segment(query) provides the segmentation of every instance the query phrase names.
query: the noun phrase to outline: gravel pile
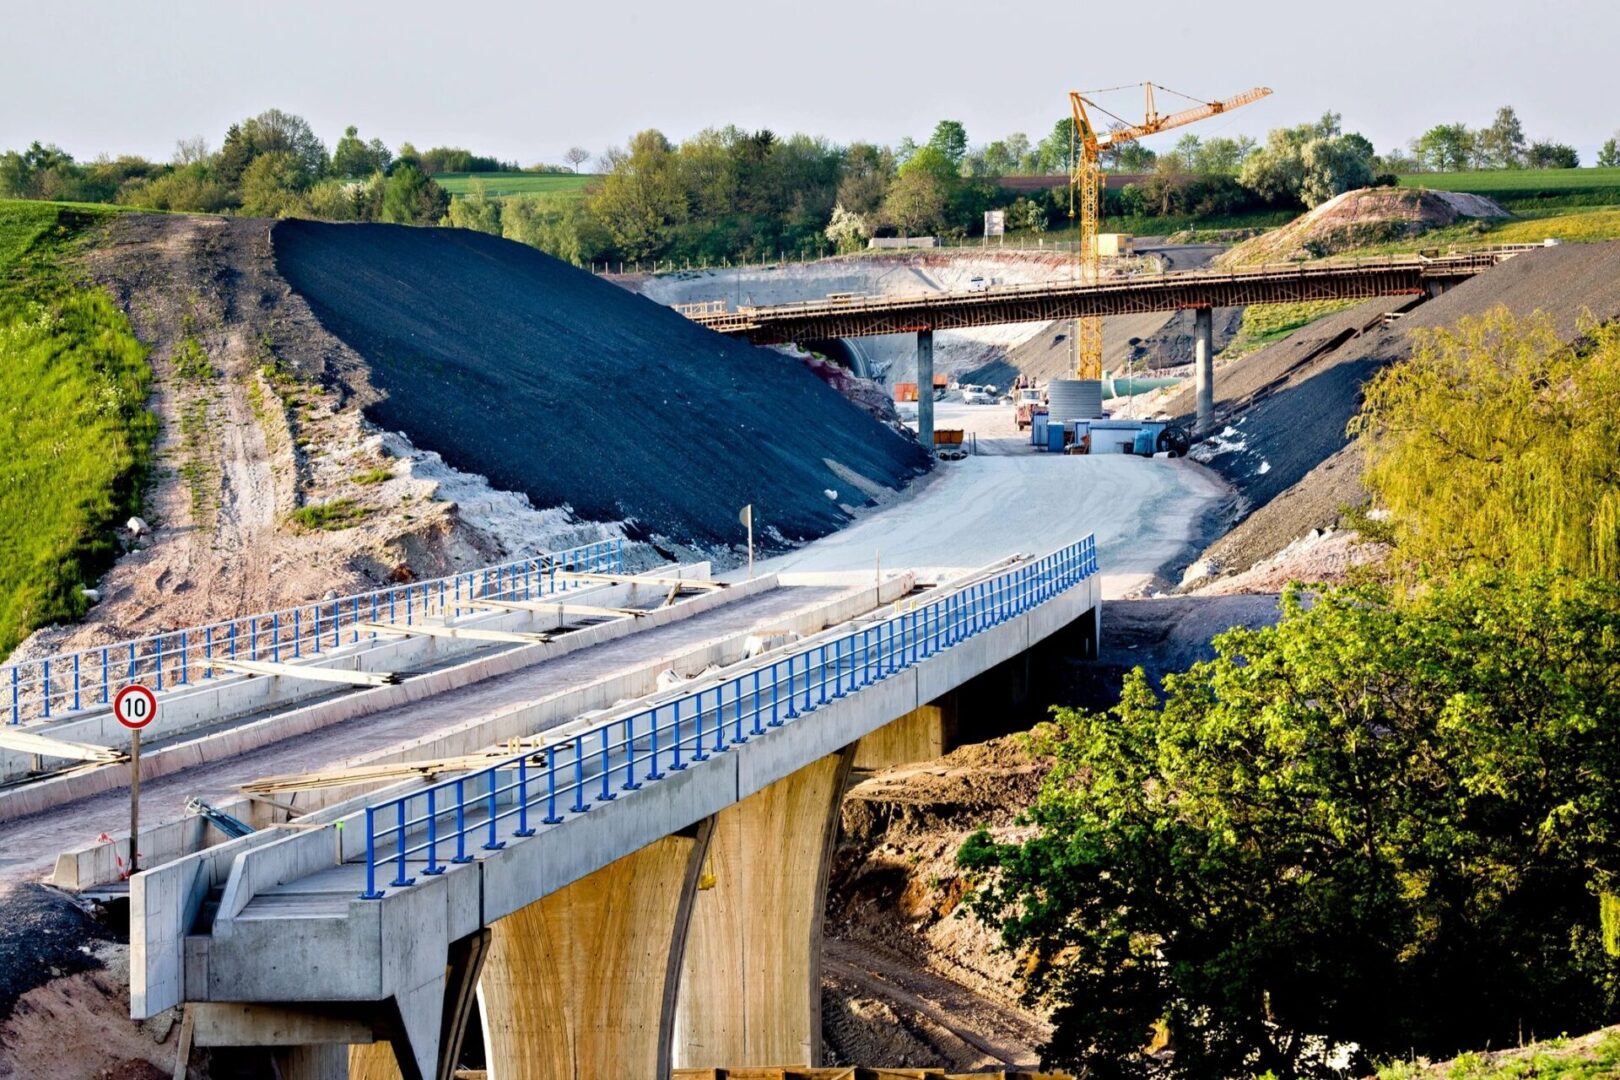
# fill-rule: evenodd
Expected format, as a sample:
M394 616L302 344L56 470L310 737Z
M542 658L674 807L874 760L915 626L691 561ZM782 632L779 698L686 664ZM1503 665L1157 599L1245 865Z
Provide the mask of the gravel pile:
M754 504L758 542L767 549L826 534L842 525L874 492L901 487L925 466L921 448L863 414L793 358L714 335L679 314L523 245L471 231L376 225L337 225L288 220L273 226L276 267L328 330L363 358L363 368L335 374L364 400L367 418L501 488L525 493L539 508L567 505L583 519L627 521L631 537L719 550L742 541L738 508Z

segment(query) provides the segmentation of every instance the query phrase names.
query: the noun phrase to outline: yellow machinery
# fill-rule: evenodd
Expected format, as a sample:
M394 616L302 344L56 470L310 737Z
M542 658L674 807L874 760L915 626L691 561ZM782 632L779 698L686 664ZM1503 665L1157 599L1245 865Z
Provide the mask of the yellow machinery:
M1088 109L1112 116L1083 93L1072 90L1069 95L1073 115L1071 199L1078 202L1079 229L1078 256L1081 282L1091 283L1098 281L1100 261L1098 242L1103 177L1100 156L1102 151L1149 135L1197 122L1258 100L1272 93L1268 88L1253 88L1226 100L1202 103L1195 107L1161 116L1156 109L1153 83L1145 83L1145 118L1137 125L1115 118L1119 125L1099 134L1092 123ZM1102 321L1099 316L1077 319L1077 379L1101 379Z

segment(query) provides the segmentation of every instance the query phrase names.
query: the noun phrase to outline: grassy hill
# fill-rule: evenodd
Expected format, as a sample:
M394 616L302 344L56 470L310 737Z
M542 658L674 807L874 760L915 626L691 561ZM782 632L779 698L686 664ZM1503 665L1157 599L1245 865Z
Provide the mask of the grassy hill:
M1416 174L1401 176L1400 186L1473 193L1490 197L1512 213L1519 214L1579 207L1620 206L1620 168L1582 168L1578 169L1528 169Z
M158 423L144 407L151 377L145 350L109 294L78 279L71 265L75 252L119 211L105 206L0 200L0 400L6 404L0 418L0 564L0 656L10 651L31 629L81 615L86 606L80 587L93 583L118 553L112 529L137 508Z
M500 172L496 173L445 173L434 176L434 180L454 198L471 194L473 180L480 180L487 196L496 197L524 194L558 194L576 196L583 195L585 187L596 177L584 174Z

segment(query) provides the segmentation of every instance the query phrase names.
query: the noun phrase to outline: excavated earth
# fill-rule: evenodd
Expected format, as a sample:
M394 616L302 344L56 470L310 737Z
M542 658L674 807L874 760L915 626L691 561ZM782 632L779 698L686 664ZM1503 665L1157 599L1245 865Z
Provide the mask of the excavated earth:
M1454 225L1461 221L1497 219L1509 216L1503 208L1487 197L1463 193L1404 188L1367 188L1341 193L1284 226L1238 244L1216 260L1218 265L1229 266L1319 258L1370 246L1419 236L1431 229Z
M1230 590L1235 584L1216 581L1243 573L1256 589L1274 590L1289 576L1326 576L1373 555L1350 545L1342 534L1342 510L1365 503L1367 496L1360 482L1361 455L1345 431L1360 404L1360 387L1379 370L1410 355L1416 332L1443 328L1501 306L1520 316L1541 311L1563 338L1574 340L1584 319L1610 320L1620 316L1620 242L1545 248L1518 255L1424 303L1375 301L1321 320L1272 346L1216 369L1216 434L1192 453L1221 474L1235 489L1229 516L1236 526L1212 543L1189 572L1186 585ZM1190 421L1195 404L1189 388L1163 405L1164 414ZM1385 321L1385 312L1403 312L1400 317ZM1276 561L1288 549L1292 558Z

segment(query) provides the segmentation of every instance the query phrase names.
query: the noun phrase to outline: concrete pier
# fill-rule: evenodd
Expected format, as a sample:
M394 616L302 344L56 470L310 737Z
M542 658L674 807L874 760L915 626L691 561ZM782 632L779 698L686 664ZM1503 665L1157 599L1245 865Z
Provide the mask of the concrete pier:
M1195 435L1206 435L1213 425L1214 411L1213 332L1212 308L1207 307L1195 308L1194 333L1194 354L1196 401L1196 414Z
M933 332L930 328L917 331L918 438L923 447L932 453L934 442L933 353Z

